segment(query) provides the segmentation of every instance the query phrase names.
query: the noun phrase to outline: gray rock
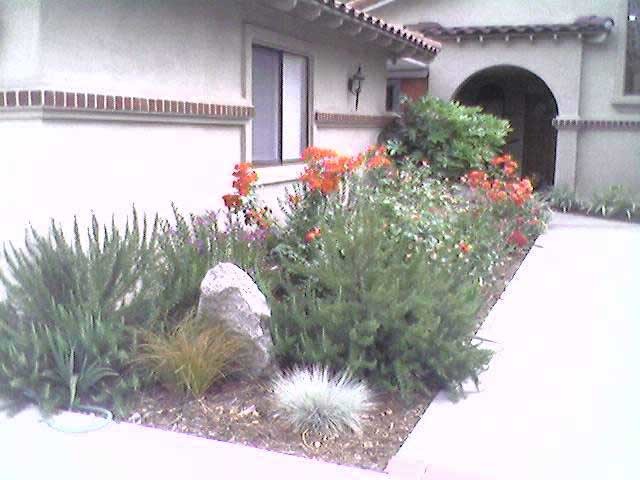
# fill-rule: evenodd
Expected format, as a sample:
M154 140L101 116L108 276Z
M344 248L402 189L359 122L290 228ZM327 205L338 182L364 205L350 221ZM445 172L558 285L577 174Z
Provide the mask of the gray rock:
M270 310L265 297L247 273L232 263L220 263L208 271L201 284L198 314L209 321L220 322L232 331L250 340L248 356L248 372L257 375L264 373L272 364L272 343L269 326L270 318Z

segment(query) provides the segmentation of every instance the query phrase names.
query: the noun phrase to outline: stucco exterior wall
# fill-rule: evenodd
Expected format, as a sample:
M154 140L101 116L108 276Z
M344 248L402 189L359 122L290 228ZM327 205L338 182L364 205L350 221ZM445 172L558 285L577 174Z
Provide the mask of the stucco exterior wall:
M506 25L545 23L570 23L580 16L589 15L611 16L616 25L606 40L600 43L574 38L561 38L555 42L552 38L516 39L506 42L502 39L464 40L459 44L454 41L445 41L443 51L430 67L430 93L443 98L451 98L464 80L474 73L489 67L500 65L513 65L527 69L545 81L553 93L559 106L559 119L611 121L640 121L640 98L622 98L622 66L625 44L626 0L566 0L512 1L506 9L503 0L489 0L478 2L472 0L453 2L446 0L406 0L393 2L370 13L400 24L434 21L446 26ZM587 196L612 184L621 184L640 193L640 128L630 131L587 127L578 129L559 129L556 168L556 183L574 187L580 195ZM615 158L607 153L615 150Z
M362 63L366 78L357 114L381 115L385 113L385 53L369 46L358 44L353 38L249 1L223 0L150 1L110 0L89 3L84 0L0 0L0 89L16 89L26 87L77 92L87 92L251 106L250 84L247 60L251 40L276 42L275 46L302 52L310 56L312 105L314 111L354 114L354 97L347 92L347 79ZM133 116L110 121L69 116L66 120L0 115L0 135L3 147L2 166L3 187L0 191L0 241L21 241L27 221L42 230L51 216L67 223L75 215L85 219L92 210L107 220L114 212L120 219L130 211L131 203L147 213L168 213L172 200L182 209L195 212L222 207L220 196L231 189L231 170L240 160L251 161L251 122L214 122L198 125L188 122L142 122ZM375 142L379 128L318 128L312 120L311 143L354 153ZM273 203L287 181L297 178L300 165L264 168L264 196Z
M3 0L0 4L0 86L16 84L27 87L33 86L40 80L40 0L7 1Z

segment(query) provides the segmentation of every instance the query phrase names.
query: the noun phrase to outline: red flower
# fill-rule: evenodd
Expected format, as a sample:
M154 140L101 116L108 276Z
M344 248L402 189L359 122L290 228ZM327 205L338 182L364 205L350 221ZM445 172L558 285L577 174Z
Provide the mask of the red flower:
M461 253L465 254L469 253L472 249L472 246L469 244L463 241L460 241L458 245L458 247Z
M513 244L521 248L527 245L528 244L528 240L526 236L519 230L518 231L517 229L512 232L508 238L508 242Z
M226 207L227 208L231 210L236 209L242 206L242 201L240 195L234 194L227 194L222 197Z
M305 234L304 239L306 243L310 243L320 236L321 234L319 227L315 227L311 229Z

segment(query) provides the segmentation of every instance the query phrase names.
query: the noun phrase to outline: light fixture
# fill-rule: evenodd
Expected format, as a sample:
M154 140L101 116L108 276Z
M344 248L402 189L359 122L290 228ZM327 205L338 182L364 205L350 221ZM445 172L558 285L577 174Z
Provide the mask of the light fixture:
M359 102L359 98L362 88L362 83L364 82L365 78L362 72L362 65L359 65L357 72L350 77L348 81L348 89L351 94L355 95L355 110L358 111Z

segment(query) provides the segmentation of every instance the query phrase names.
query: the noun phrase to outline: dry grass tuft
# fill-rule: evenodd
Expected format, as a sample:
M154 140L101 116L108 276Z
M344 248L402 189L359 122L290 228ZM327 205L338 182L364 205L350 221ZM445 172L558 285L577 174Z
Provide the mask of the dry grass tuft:
M171 390L190 393L196 397L200 397L215 383L223 379L228 375L239 370L246 350L246 341L229 332L223 325L213 325L200 321L194 313L189 313L176 329L168 334L147 333L145 342L142 346L139 361L153 372L162 383Z

